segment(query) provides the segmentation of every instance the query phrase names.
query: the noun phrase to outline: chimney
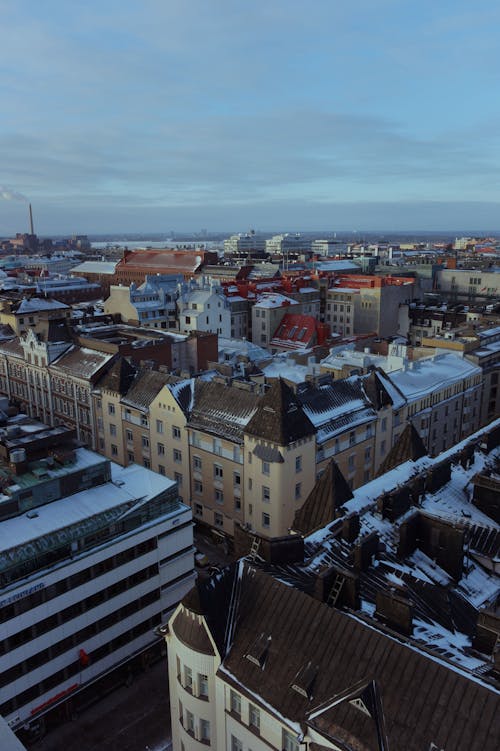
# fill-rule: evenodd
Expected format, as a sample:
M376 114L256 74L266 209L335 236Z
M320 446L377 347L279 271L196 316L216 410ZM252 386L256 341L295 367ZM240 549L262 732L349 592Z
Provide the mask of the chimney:
M30 234L33 235L34 235L33 219L32 212L32 207L30 202L29 206L29 210L30 228Z

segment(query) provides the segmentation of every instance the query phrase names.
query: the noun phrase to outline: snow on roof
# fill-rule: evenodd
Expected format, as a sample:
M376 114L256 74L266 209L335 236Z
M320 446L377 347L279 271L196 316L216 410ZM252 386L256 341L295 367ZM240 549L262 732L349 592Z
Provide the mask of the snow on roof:
M22 314L44 310L53 310L58 309L63 310L68 309L69 306L56 300L35 297L28 299L24 298L20 303L16 311L17 314L23 313Z
M114 275L118 261L113 262L111 261L85 261L80 264L72 268L70 272L104 274Z
M298 305L299 303L295 300L279 293L263 293L258 295L258 298L255 307L264 308L271 308L280 307L286 305Z
M451 384L466 377L481 374L481 369L469 361L454 354L439 354L431 358L415 361L406 369L391 372L390 379L395 386L408 398L417 398L433 392L436 388Z

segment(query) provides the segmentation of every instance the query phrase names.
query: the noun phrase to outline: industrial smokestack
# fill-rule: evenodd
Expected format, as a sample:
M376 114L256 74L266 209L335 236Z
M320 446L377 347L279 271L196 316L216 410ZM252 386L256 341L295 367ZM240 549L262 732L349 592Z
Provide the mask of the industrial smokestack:
M29 210L30 228L30 234L34 236L33 219L32 214L32 210L31 203L29 205Z

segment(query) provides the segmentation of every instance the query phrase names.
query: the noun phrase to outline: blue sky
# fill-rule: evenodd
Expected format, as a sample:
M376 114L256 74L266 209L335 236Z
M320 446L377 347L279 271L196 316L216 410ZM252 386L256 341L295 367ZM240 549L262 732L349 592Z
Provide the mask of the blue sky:
M297 229L344 230L500 230L500 73L499 50L500 4L495 0L419 0L299 0L105 0L76 3L59 0L0 0L0 187L30 198L39 233L195 230ZM26 228L27 211L22 199L0 201L0 236Z

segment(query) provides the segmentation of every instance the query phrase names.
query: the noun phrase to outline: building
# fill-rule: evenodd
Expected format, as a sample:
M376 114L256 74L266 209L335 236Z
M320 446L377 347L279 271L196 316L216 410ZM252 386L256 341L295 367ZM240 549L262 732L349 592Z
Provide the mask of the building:
M300 305L297 301L290 297L279 293L263 292L259 296L252 308L252 342L257 345L267 348L274 334L286 313L293 312L300 313L301 309Z
M484 302L497 299L500 295L500 273L495 270L445 268L444 268L440 268L436 276L436 289L443 296L452 301Z
M178 275L147 275L144 283L138 286L133 281L129 287L112 285L109 295L104 304L104 313L119 317L123 323L151 328L174 330L178 329L176 303L178 296L178 286L182 281L182 276Z
M191 511L179 501L177 487L173 481L135 465L123 468L86 449L73 447L73 432L63 427L50 428L22 418L1 430L0 443L2 493L0 499L0 619L2 623L0 659L0 712L14 730L42 722L45 714L64 702L71 701L68 716L84 701L86 692L99 693L99 681L119 666L123 677L160 648L155 629L165 619L194 582Z
M46 337L52 322L70 321L71 315L71 306L57 300L34 297L11 298L6 296L0 299L0 323L9 325L18 337L31 330Z
M266 241L264 237L251 232L252 233L241 233L233 235L224 240L224 254L253 255L263 255L266 249Z
M116 264L114 278L111 283L117 285L121 284L127 286L134 282L138 285L143 283L147 275L161 274L172 275L182 275L186 280L199 273L205 264L215 264L219 261L217 252L202 249L188 250L156 249L146 248L133 251L125 251L122 259Z
M230 307L221 287L217 283L212 283L204 279L194 280L180 286L177 304L178 310L179 332L184 333L189 333L193 331L212 332L227 338L231 337L232 324Z
M356 307L355 300L360 294L360 290L347 287L333 287L327 290L326 297L326 308L324 318L326 324L330 327L332 332L338 334L343 337L349 337L353 335L356 329L355 318L355 313ZM367 329L364 333L368 333L371 329Z
M473 751L494 751L498 744L500 705L500 665L497 644L500 624L495 606L499 591L494 559L499 525L489 516L486 484L470 482L477 473L496 473L499 464L498 423L437 460L424 458L412 463L401 454L402 464L351 495L334 466L319 479L306 513L296 517L304 532L269 543L241 532L241 561L212 578L198 581L162 629L167 643L173 751L200 751L207 747L223 751L273 750L302 751L389 749L420 751L467 748Z
M301 234L295 234L285 233L276 235L266 240L266 251L270 254L285 255L289 253L300 253L309 252L311 247L311 240L307 240Z

